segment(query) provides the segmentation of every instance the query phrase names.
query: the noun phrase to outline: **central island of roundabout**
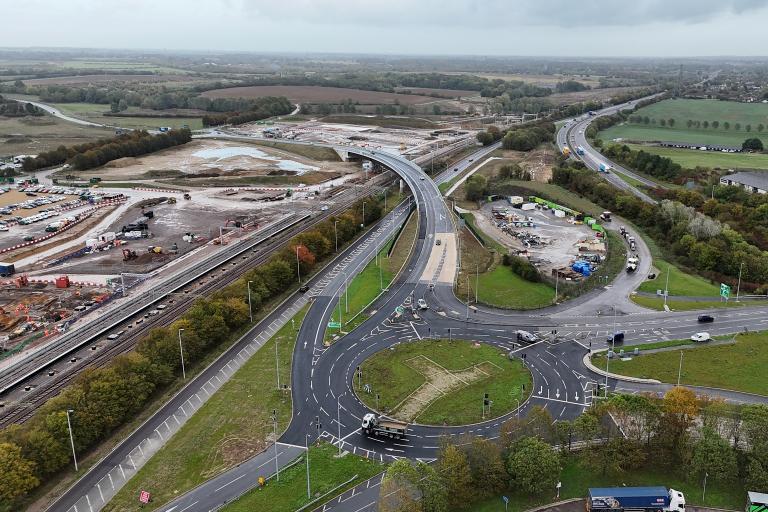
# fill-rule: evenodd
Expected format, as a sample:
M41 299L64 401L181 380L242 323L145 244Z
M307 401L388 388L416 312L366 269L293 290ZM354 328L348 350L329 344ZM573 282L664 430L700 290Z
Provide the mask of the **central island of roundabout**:
M375 353L361 364L363 386L354 386L362 403L377 414L411 424L443 426L468 425L490 420L514 411L526 401L532 388L532 375L519 357L509 358L507 350L489 343L469 340L424 339L419 341L402 342Z

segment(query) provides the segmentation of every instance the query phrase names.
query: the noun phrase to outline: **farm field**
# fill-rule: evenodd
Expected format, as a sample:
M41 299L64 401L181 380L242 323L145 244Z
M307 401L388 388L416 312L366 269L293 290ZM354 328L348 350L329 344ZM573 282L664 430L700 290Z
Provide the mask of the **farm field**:
M8 156L22 154L35 154L54 149L61 145L66 146L88 142L114 135L112 130L79 125L61 120L47 115L40 117L6 118L0 116L0 156Z
M653 154L669 158L686 168L705 167L717 169L768 169L768 155L754 153L727 153L685 149L670 148L632 144L626 144L632 149L637 151L641 150Z
M598 100L606 100L614 96L635 91L640 88L632 87L617 87L613 88L591 89L591 90L552 94L546 98L556 105L563 105L578 102Z
M202 96L213 98L254 98L268 96L285 96L291 101L297 103L309 103L340 102L348 99L363 104L393 104L395 100L404 105L411 105L427 103L437 101L436 98L411 94L398 94L392 93L343 88L314 86L254 86L219 89L204 92Z
M93 122L114 126L118 126L128 128L142 128L151 129L165 126L175 128L179 128L186 125L193 130L202 128L202 121L200 117L176 117L172 118L158 117L109 116L102 115L105 112L109 112L109 105L86 103L58 103L52 105L66 114ZM127 112L131 112L130 108Z
M461 90L447 89L431 88L409 87L404 86L395 88L397 93L407 91L411 94L430 96L438 96L444 98L454 99L458 97L476 96L480 95L479 91L469 90Z
M604 140L620 138L636 141L669 141L702 144L718 144L738 146L748 137L758 137L768 145L768 133L758 131L758 124L768 125L768 104L731 102L712 100L669 99L653 104L638 110L636 114L659 120L664 119L675 119L675 127L662 127L657 124L641 125L634 123L623 123L600 132L599 137ZM695 129L687 127L687 120L697 121L720 122L719 128ZM726 122L730 123L730 129L726 130L723 125ZM735 129L736 122L741 124L740 130ZM751 132L746 131L747 124L752 126Z
M50 85L73 85L100 84L116 82L131 83L181 82L193 80L194 78L180 73L176 74L114 74L107 74L81 75L31 79L22 80L26 86Z

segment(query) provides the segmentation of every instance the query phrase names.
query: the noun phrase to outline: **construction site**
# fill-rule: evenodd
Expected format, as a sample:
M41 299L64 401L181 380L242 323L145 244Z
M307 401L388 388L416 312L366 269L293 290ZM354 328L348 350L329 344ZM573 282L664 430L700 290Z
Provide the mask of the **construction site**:
M511 196L503 200L485 204L476 217L479 228L515 254L528 260L544 274L566 280L579 280L590 275L599 267L606 257L606 246L603 227L595 220L575 211L535 197Z

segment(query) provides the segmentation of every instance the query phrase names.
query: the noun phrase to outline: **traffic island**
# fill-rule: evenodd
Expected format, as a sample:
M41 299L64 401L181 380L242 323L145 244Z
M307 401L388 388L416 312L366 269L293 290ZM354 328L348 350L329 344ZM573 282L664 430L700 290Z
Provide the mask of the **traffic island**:
M532 384L532 375L519 359L510 360L506 350L488 344L463 340L450 340L439 339L401 343L376 353L361 365L362 376L355 378L354 388L359 398L366 406L382 415L404 422L431 425L462 425L476 423L501 416L514 410L528 398Z

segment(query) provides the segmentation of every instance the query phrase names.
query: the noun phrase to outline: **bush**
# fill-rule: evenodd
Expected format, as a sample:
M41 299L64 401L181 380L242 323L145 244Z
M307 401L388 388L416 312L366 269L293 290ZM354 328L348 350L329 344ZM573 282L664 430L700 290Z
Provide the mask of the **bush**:
M530 282L541 282L542 279L541 275L534 265L532 264L526 259L513 255L505 254L502 261L505 266L509 266L513 272L522 278Z

